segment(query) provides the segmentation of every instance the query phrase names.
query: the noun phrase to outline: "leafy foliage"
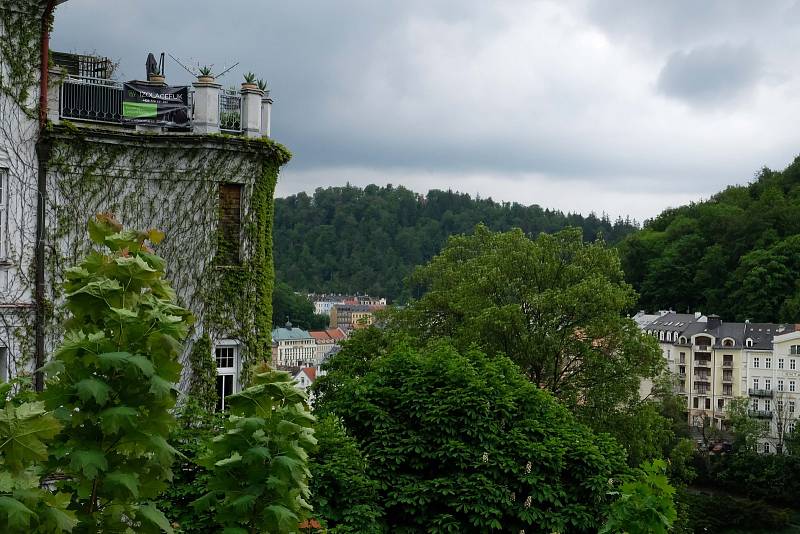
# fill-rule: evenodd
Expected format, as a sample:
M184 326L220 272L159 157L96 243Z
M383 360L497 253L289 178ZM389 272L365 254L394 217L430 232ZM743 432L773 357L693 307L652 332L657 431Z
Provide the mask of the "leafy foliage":
M568 226L579 227L589 240L601 235L612 244L636 229L630 220L611 221L606 217L584 216L513 203L500 203L450 191L431 190L423 196L402 187L368 185L364 189L348 185L344 187L318 188L312 196L302 193L275 200L275 255L277 278L297 290L325 292L363 292L403 300L410 296L403 282L416 266L427 262L441 249L450 235L471 232L479 222L492 229L505 231L518 226L528 235L562 230Z
M272 296L272 303L273 315L272 319L273 325L277 327L282 326L286 323L287 319L291 321L294 325L307 330L317 330L327 328L330 320L327 316L314 314L314 305L305 297L297 294L284 282L276 282Z
M163 278L165 263L144 244L147 239L157 244L164 235L154 230L147 232L125 231L110 215L99 215L88 224L92 243L107 247L111 253L91 252L79 266L68 269L65 284L67 307L73 316L67 321L64 340L45 370L52 378L45 393L48 408L55 410L64 427L58 444L53 450L56 466L69 476L60 486L73 492L72 508L79 514L81 532L114 532L126 523L138 532L172 531L166 519L151 502L165 489L172 476L171 465L176 451L165 441L175 421L170 411L175 405L176 392L172 384L179 380L181 367L176 358L191 321L189 312L173 303L175 294Z
M328 383L315 408L321 414L336 413L368 461L368 476L379 483L379 501L384 507L385 527L392 532L431 532L494 531L513 532L532 527L545 531L596 531L607 504L608 479L625 471L623 451L607 435L595 435L545 392L528 381L508 358L500 357L489 358L475 350L460 351L440 341L420 351L401 343L393 343L384 356L379 354L360 365L343 365ZM352 350L349 344L331 360L332 367L338 359L361 360L347 355ZM357 371L349 377L346 369Z
M196 403L205 413L214 413L218 400L218 394L216 388L216 363L212 355L212 347L211 340L207 333L194 342L189 356L190 378L188 393L188 402Z
M764 168L750 185L729 187L707 201L667 210L646 224L642 231L629 236L619 245L627 278L641 294L640 307L647 309L691 309L728 316L731 320L765 322L800 322L800 287L797 282L800 275L800 158L780 173Z
M479 224L473 235L452 237L441 253L414 273L413 280L427 291L394 316L390 324L418 339L449 338L462 350L475 345L489 355L504 354L514 361L533 383L550 391L584 420L603 429L603 420L621 405L638 399L640 378L657 376L665 363L655 340L643 334L623 312L635 302L635 292L624 281L617 254L602 243L584 244L579 230L573 229L529 239L520 229L498 234Z
M313 458L310 469L312 474L311 483L312 502L315 517L326 524L329 532L340 533L377 533L382 531L380 519L382 511L378 503L378 485L367 475L367 463L355 440L346 434L344 427L335 417L330 416L320 419L315 427L315 436L318 441L318 449Z
M251 386L239 393L226 398L232 410L223 432L212 440L209 454L200 463L210 471L209 492L194 504L199 511L213 509L216 521L225 528L225 532L288 532L296 530L299 523L311 509L307 501L310 495L308 485L308 453L316 444L312 427L314 420L307 407L305 393L296 388L289 373L273 371L262 365L254 375Z
M669 484L666 474L666 463L662 460L643 463L636 476L626 477L619 490L620 497L611 506L608 519L599 532L605 534L622 532L630 534L666 534L677 518L673 497L676 490Z
M9 398L0 412L0 531L10 533L48 532L52 533L71 532L78 521L74 514L66 509L70 501L69 493L55 493L41 489L41 467L48 457L48 444L61 429L61 424L45 408L42 402L17 402ZM0 397L5 399L13 384L3 384L0 388Z

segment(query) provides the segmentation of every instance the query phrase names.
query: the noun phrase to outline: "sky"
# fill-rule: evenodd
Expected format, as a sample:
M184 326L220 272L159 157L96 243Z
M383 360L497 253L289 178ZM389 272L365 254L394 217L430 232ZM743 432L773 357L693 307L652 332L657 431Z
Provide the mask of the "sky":
M663 209L706 198L730 184L747 184L763 166L783 170L800 152L800 70L797 66L800 43L800 0L676 0L653 2L634 0L338 0L192 0L186 3L157 0L71 0L57 8L52 44L54 50L105 55L120 63L119 79L143 79L147 52L167 52L188 66L211 64L217 73L239 62L220 82L227 86L238 86L244 72L252 71L268 81L273 101L272 136L295 154L278 179L278 196L335 185L395 184L420 192L436 188L574 212L630 216L640 221L657 215ZM167 56L166 74L169 84L189 83L192 77Z

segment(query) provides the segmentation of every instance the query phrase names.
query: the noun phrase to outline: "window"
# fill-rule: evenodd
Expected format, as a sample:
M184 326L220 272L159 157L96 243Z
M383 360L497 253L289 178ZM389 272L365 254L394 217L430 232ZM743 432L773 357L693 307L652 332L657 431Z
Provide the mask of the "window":
M794 380L790 380L789 383L789 391L791 392L795 392L796 388L796 381Z
M747 338L745 343L746 347L752 347L753 345L753 341L751 338Z
M782 379L778 379L777 382L777 390L780 391L784 391L784 380Z
M794 413L795 409L795 401L793 400L789 400L788 403L788 409L789 413Z
M685 363L685 352L680 352L679 357L679 362L681 363Z
M771 358L767 357L766 359L765 357L765 367L766 369L770 369L771 367Z
M8 169L0 169L0 259L7 259L8 255L7 245L8 237L8 222L7 218L8 208L8 192L9 188L8 183Z
M723 410L724 408L724 399L718 399L718 408L719 410Z
M711 400L710 398L706 398L705 401L705 409L710 409L711 407Z
M768 412L771 410L771 403L770 399L765 399L764 402L764 410Z
M755 368L759 368L760 366L760 360L758 357L754 357L753 360L753 367Z
M697 397L694 397L693 400L693 406L694 408L698 408L698 404L699 400Z
M751 404L751 408L753 411L757 411L759 406L759 404L758 399L753 399Z
M236 392L238 380L238 354L237 345L227 343L219 345L215 348L215 359L217 367L217 392L218 396L217 411L223 411L227 408L226 403L226 397Z
M769 378L765 378L765 390L769 391L770 389L771 391L771 379Z
M800 345L793 345L791 346L790 347L790 354L792 355L796 355L800 354Z
M753 389L757 390L758 388L759 390L759 379L758 377L754 377L753 380Z
M9 372L8 349L5 347L0 347L0 383L4 383L8 381L9 377Z
M790 358L790 369L792 370L796 370L796 359L792 358L791 360Z
M731 396L733 395L732 390L732 385L730 384L724 384L723 387L723 395Z
M765 454L769 454L770 452L770 444L769 442L765 442L763 447L763 451Z
M783 412L784 405L783 400L777 400L776 403L776 409L779 414Z
M789 433L794 433L795 429L795 422L793 421L789 423L787 428Z
M778 361L778 369L784 369L784 358L779 358Z
M221 265L236 265L240 262L241 219L241 198L242 184L236 184L224 183L219 185L219 215L217 239L218 243L217 259Z
M685 375L686 371L686 369L685 365L680 365L679 368L679 374L681 375Z

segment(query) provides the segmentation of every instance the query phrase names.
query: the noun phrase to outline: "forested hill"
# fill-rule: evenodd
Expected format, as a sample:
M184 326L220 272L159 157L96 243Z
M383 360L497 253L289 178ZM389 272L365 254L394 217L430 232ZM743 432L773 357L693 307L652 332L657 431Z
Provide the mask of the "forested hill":
M600 234L609 243L615 243L636 229L630 220L609 221L607 217L584 216L517 204L501 203L450 191L431 190L423 196L402 187L371 185L363 188L349 186L320 188L312 196L302 193L275 200L274 245L276 277L298 291L335 292L365 292L395 300L402 297L405 290L404 279L415 266L425 263L441 249L449 235L472 232L476 224L483 222L494 231L519 227L529 234L558 231L568 226L583 228L584 239L594 239Z
M728 320L800 322L800 157L781 173L764 168L754 182L746 186L730 187L706 201L666 211L645 225L643 230L627 237L620 246L626 276L641 294L640 308L652 310L671 307L679 311L694 310L718 314Z

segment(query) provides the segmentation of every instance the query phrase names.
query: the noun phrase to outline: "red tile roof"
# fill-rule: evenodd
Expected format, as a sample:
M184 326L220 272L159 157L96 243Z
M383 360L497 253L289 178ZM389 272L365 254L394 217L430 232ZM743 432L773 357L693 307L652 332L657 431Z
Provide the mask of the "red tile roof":
M300 372L304 372L311 382L314 382L316 378L316 368L312 367L304 367L306 368L302 368Z

